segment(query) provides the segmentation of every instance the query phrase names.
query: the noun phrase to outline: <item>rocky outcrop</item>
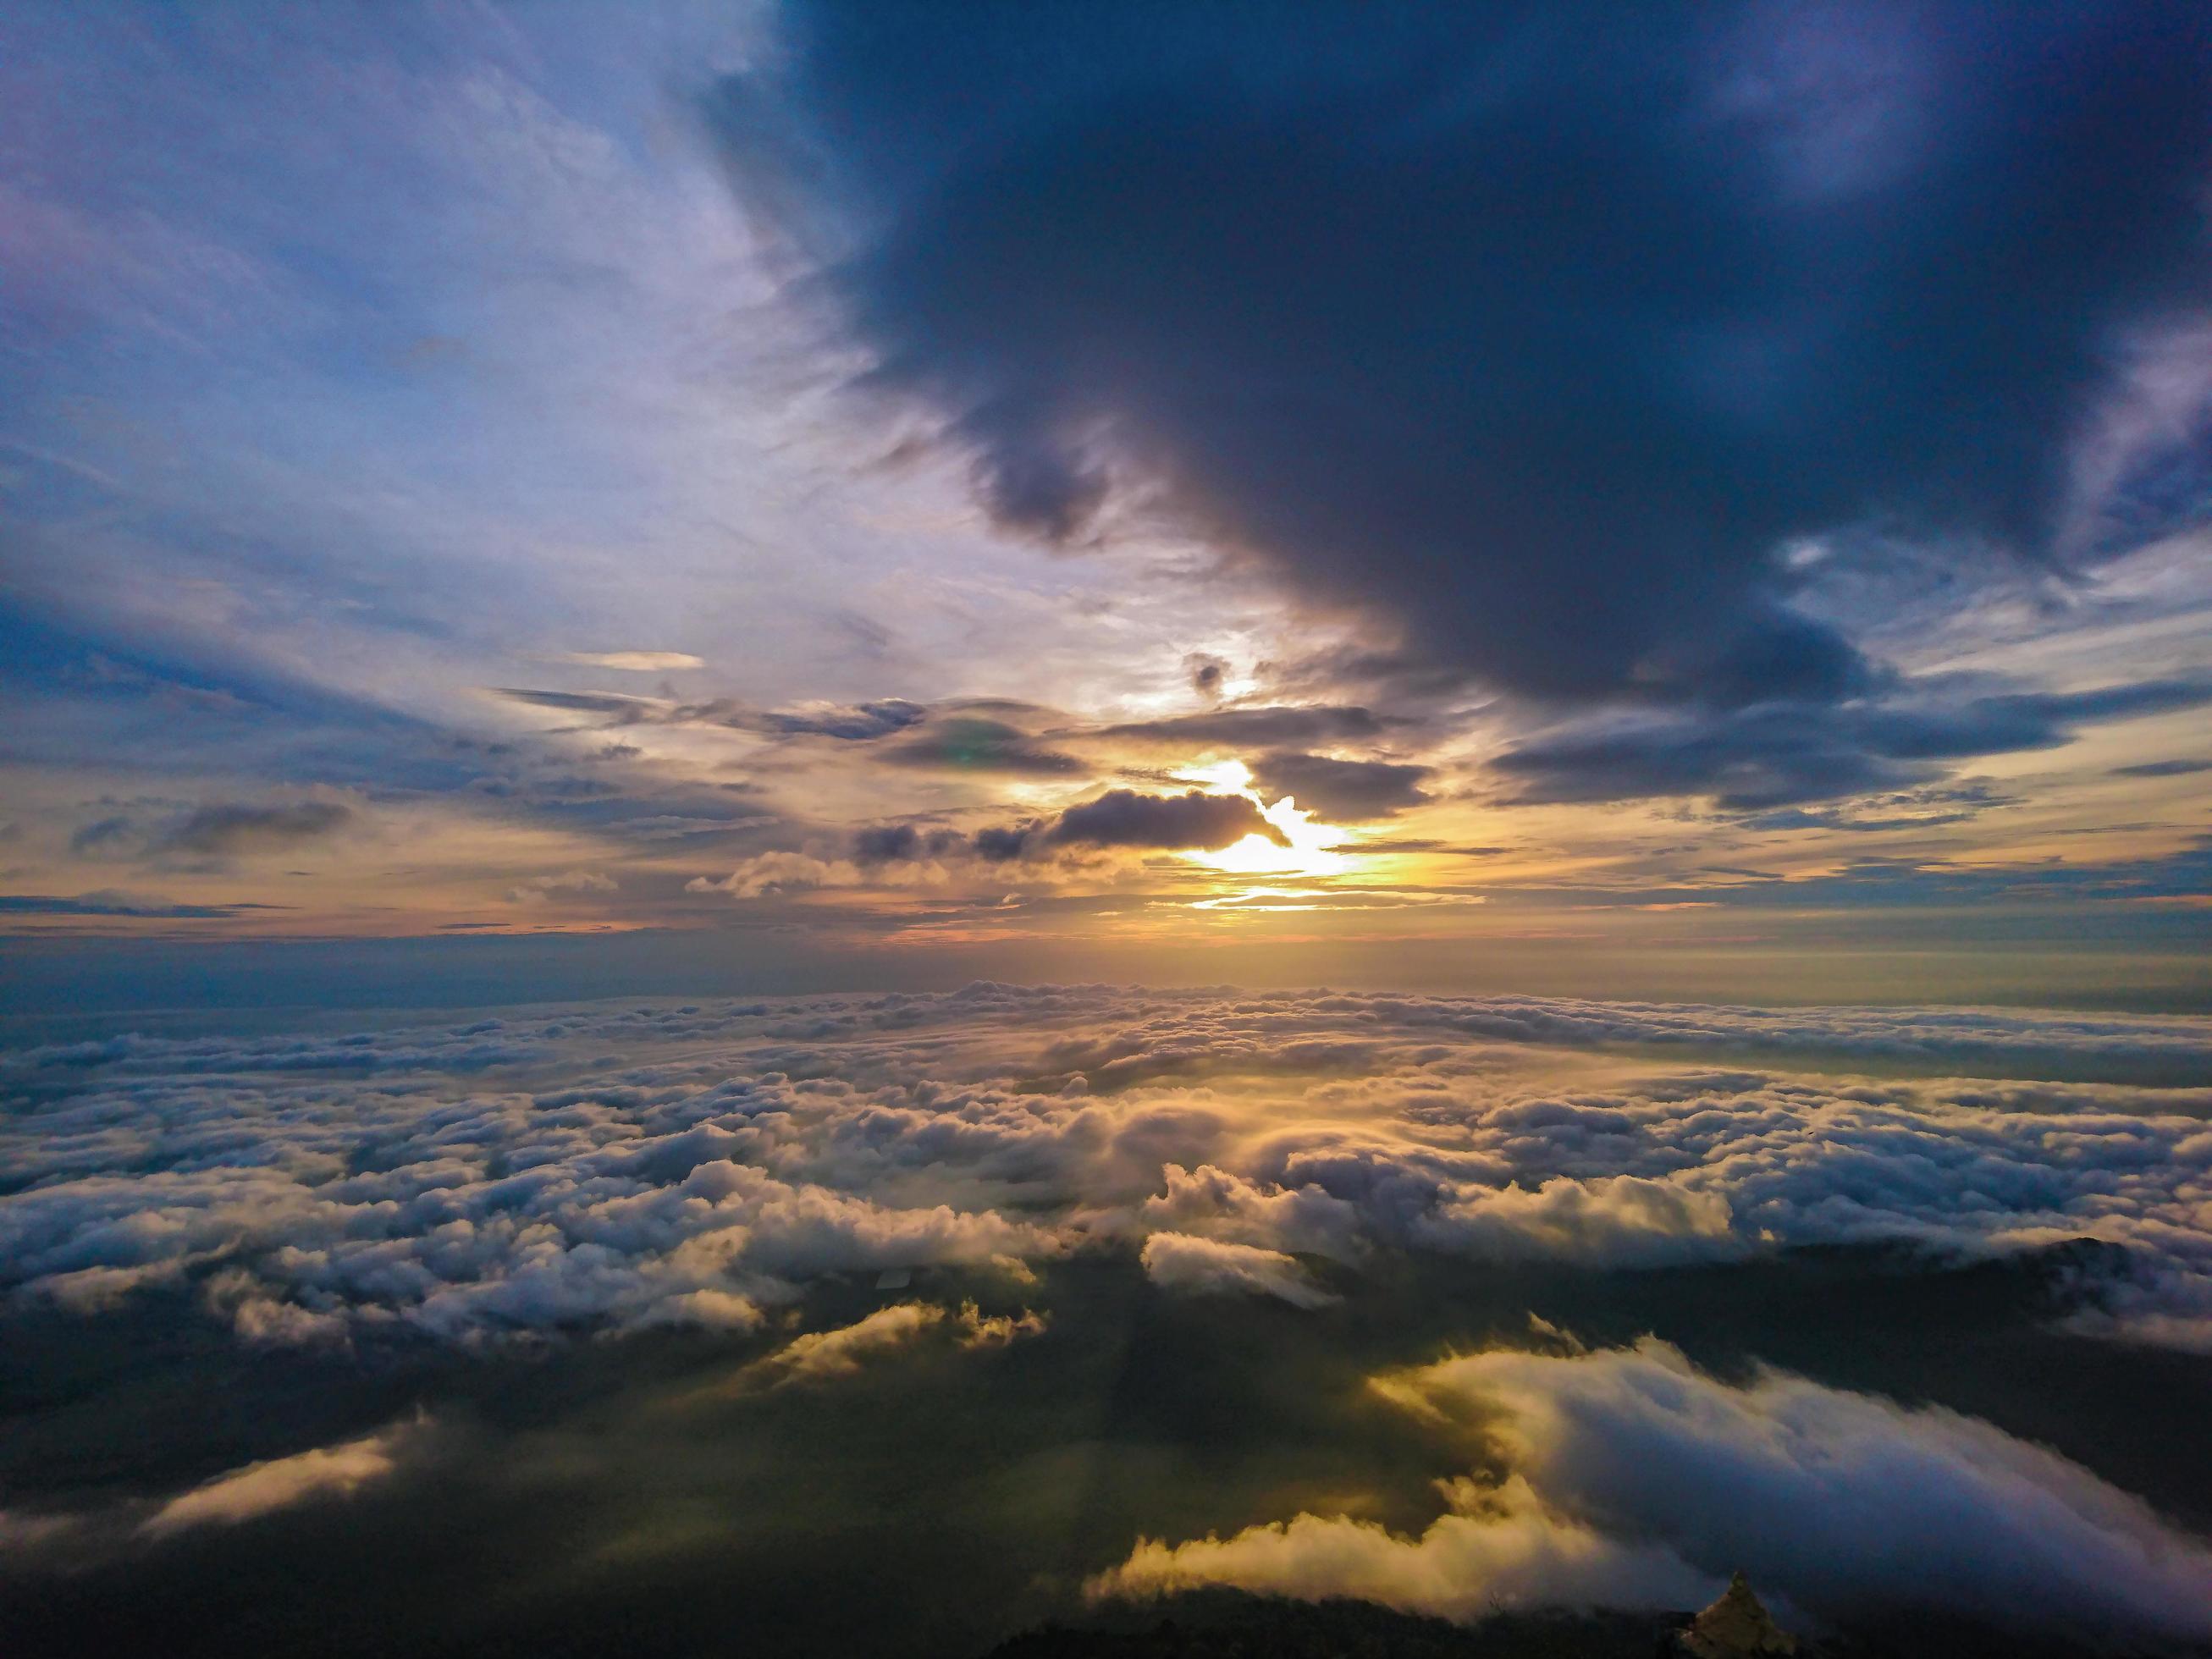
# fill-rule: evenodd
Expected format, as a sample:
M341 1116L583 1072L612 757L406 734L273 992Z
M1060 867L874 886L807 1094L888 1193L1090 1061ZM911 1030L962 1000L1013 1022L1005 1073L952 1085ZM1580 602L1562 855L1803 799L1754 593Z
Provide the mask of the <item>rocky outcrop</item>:
M1750 1587L1744 1575L1739 1571L1722 1595L1702 1611L1675 1639L1676 1651L1692 1659L1776 1659L1797 1653L1797 1642L1778 1626Z

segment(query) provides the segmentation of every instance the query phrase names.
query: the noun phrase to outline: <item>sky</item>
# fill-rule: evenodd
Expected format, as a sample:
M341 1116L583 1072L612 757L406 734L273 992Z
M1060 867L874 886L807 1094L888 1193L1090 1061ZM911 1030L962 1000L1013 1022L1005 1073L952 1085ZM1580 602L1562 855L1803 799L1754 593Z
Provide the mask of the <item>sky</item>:
M620 991L953 987L975 978L1373 985L1586 995L2204 1008L2212 857L2212 562L2206 556L2212 29L2187 5L1383 9L791 5L131 6L0 14L0 969L21 1010L254 1002L479 1003Z

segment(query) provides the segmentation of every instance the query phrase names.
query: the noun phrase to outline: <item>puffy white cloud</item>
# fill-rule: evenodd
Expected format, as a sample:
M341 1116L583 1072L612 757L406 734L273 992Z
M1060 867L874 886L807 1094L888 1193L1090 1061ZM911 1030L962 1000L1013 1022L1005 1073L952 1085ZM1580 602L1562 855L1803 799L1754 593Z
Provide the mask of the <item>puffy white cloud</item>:
M1377 1381L1387 1395L1449 1431L1485 1439L1504 1474L1488 1483L1464 1476L1443 1483L1447 1510L1418 1536L1402 1537L1356 1517L1310 1515L1179 1546L1147 1540L1093 1586L1099 1594L1141 1593L1212 1583L1312 1597L1344 1594L1462 1618L1495 1602L1692 1606L1734 1569L1816 1614L1940 1606L2039 1631L2065 1626L2107 1635L2115 1629L2199 1639L2212 1635L2212 1551L2078 1465L1979 1421L1936 1407L1913 1408L1771 1370L1735 1386L1698 1370L1668 1345L1650 1339L1632 1348L1555 1355L1494 1349Z
M551 893L606 894L618 890L618 882L603 873L583 869L575 869L529 878L508 891L510 902L526 904L544 902Z
M610 1005L345 1035L112 1038L0 1054L0 1085L23 1105L0 1122L13 1188L0 1195L0 1272L23 1291L94 1315L150 1288L185 1283L248 1341L324 1341L400 1328L461 1340L571 1325L687 1322L748 1330L822 1274L1042 1256L1090 1241L1178 1235L1188 1262L1202 1243L1360 1265L1379 1249L1638 1267L1811 1243L1902 1243L1949 1254L2012 1250L2085 1237L2125 1247L2075 1285L2074 1322L2100 1335L2212 1347L2212 1090L2123 1081L2145 1065L2212 1067L2212 1021L1967 1012L1674 1008L1555 1001L978 985L949 995L830 996L681 1005ZM1916 1054L2011 1069L2009 1079L1904 1075Z
M318 1085L257 1092L244 1113L238 1097L161 1097L166 1121L136 1136L112 1137L105 1108L49 1121L59 1163L82 1164L83 1149L65 1146L72 1125L139 1168L57 1179L0 1201L0 1241L14 1273L32 1292L112 1299L136 1284L216 1256L227 1264L208 1279L204 1299L251 1341L325 1341L353 1327L404 1325L457 1340L574 1324L690 1322L741 1328L823 1273L969 1261L1055 1249L1051 1232L988 1210L961 1211L942 1202L894 1204L774 1175L738 1158L763 1141L727 1096L699 1105L699 1120L652 1133L625 1110L602 1102L541 1105L525 1095L464 1097Z
M848 860L826 860L798 852L772 849L745 859L726 876L718 878L698 877L687 883L685 890L697 893L724 892L737 899L752 899L775 893L859 885L867 879L857 866Z
M1356 1259L1364 1246L1364 1230L1359 1208L1312 1185L1290 1188L1261 1183L1208 1164L1191 1170L1170 1162L1161 1170L1164 1190L1146 1200L1138 1212L1147 1228L1224 1239L1233 1243L1273 1245L1346 1261Z
M1503 1188L1465 1190L1441 1203L1413 1229L1414 1239L1443 1248L1502 1258L1536 1256L1637 1267L1741 1253L1744 1241L1734 1231L1727 1197L1673 1180L1624 1175L1587 1178L1558 1176L1528 1189L1510 1181Z
M822 858L803 852L769 850L748 857L722 878L696 877L686 884L685 891L697 893L721 892L740 900L825 888L942 886L951 878L945 866L932 859L875 863L866 867L845 857Z
M229 1267L210 1277L203 1297L209 1309L227 1318L239 1336L252 1345L300 1346L345 1343L349 1338L349 1325L343 1314L327 1309L319 1310L283 1300L270 1293L250 1273ZM152 1269L88 1269L84 1272L143 1273Z
M1173 1233L1155 1233L1145 1240L1140 1260L1150 1279L1164 1289L1188 1293L1245 1293L1267 1296L1307 1309L1325 1305L1340 1299L1315 1283L1292 1257L1273 1250Z

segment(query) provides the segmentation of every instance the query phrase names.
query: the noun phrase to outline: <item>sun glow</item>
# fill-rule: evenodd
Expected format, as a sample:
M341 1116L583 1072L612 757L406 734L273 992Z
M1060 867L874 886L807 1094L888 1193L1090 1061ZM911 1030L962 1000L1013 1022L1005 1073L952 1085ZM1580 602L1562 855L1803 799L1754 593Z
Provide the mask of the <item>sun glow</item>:
M1176 780L1202 786L1210 793L1240 793L1256 796L1253 790L1254 775L1246 763L1240 760L1231 759L1219 762L1188 765L1176 769L1172 775Z
M1224 872L1243 875L1285 875L1310 878L1338 874L1350 867L1350 860L1334 849L1345 836L1340 828L1316 822L1310 814L1297 806L1293 797L1285 796L1271 805L1261 805L1261 813L1282 833L1289 845L1280 845L1255 832L1221 850L1186 854L1193 862ZM1241 763L1230 763L1242 771Z

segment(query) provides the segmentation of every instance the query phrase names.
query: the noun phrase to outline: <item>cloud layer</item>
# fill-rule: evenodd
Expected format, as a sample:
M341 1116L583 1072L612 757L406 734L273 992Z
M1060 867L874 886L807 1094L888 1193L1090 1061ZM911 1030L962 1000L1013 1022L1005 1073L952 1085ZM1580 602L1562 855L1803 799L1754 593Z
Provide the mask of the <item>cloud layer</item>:
M119 1038L14 1052L5 1061L11 1189L0 1200L0 1255L18 1296L96 1314L144 1292L185 1288L250 1342L320 1343L405 1333L465 1343L565 1328L681 1322L748 1331L823 1275L1048 1259L1080 1249L1136 1248L1164 1289L1238 1285L1310 1307L1327 1300L1299 1257L1351 1271L1390 1250L1630 1268L1736 1259L1806 1244L1882 1244L1972 1256L2092 1238L2112 1246L2074 1286L2067 1315L2083 1330L2192 1349L2212 1347L2212 1093L2094 1079L2204 1070L2212 1032L2201 1019L1850 1010L1766 1011L1566 1002L976 986L961 994L605 1009L328 1036Z
M1862 1284L2030 1251L2016 1320L2064 1328L2026 1338L2080 1359L2082 1336L2132 1345L2130 1387L2201 1365L2212 1330L2212 1089L2160 1079L2206 1074L2212 1022L1984 1011L1808 1010L978 983L961 992L520 1009L460 1024L236 1036L129 1035L0 1052L1 1317L67 1349L79 1321L185 1321L203 1356L276 1376L416 1377L434 1394L453 1352L598 1368L592 1335L636 1345L614 1369L691 1424L817 1423L909 1386L958 1390L987 1348L1026 1412L1042 1377L1112 1395L1136 1432L1264 1367L1234 1444L1310 1473L1252 1486L1231 1506L1140 1510L1073 1567L1117 1594L1218 1583L1301 1595L1351 1594L1462 1618L1501 1603L1695 1606L1739 1566L1808 1620L1935 1608L1996 1621L2208 1638L2212 1553L2097 1474L1982 1420L1759 1367L1756 1321L1716 1375L1658 1338L1592 1352L1537 1320L1538 1351L1437 1352L1535 1308L1513 1291L1481 1315L1419 1301L1444 1281L1528 1286L1642 1309L1638 1275L1670 1269L1647 1304L1848 1262ZM130 1560L131 1550L373 1488L411 1468L420 1425L387 1429L389 1401L196 1485L82 1500L56 1492L4 1522L26 1561ZM1377 1313L1412 1297L1436 1324L1377 1349ZM1375 1492L1334 1485L1352 1454L1313 1448L1339 1434L1371 1449ZM2091 1437L2067 1448L2124 1477L2140 1445ZM1876 1247L1875 1255L1771 1261L1806 1246Z
M1146 1238L1139 1256L1149 1279L1166 1290L1187 1293L1245 1293L1274 1297L1301 1308L1321 1307L1338 1298L1313 1283L1292 1257L1278 1250L1171 1232L1158 1232Z

